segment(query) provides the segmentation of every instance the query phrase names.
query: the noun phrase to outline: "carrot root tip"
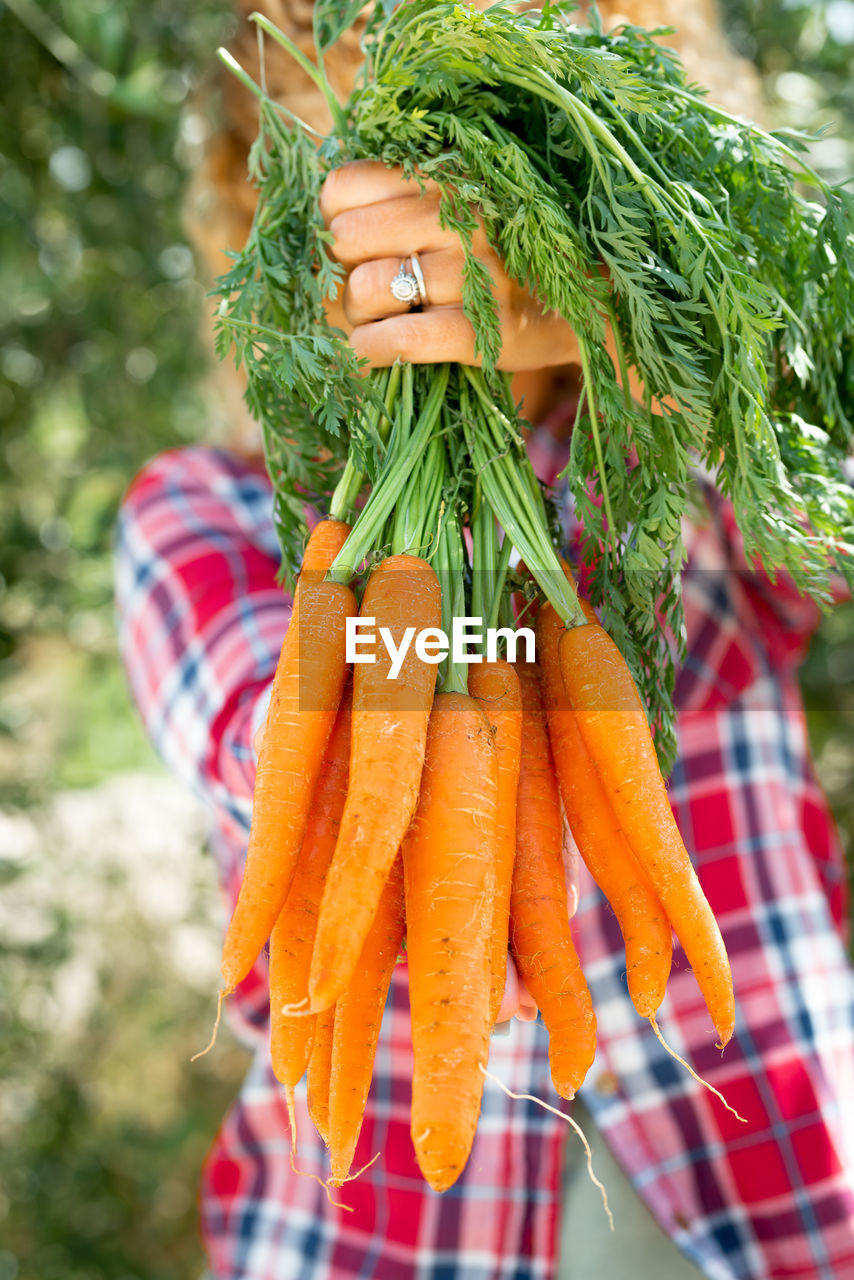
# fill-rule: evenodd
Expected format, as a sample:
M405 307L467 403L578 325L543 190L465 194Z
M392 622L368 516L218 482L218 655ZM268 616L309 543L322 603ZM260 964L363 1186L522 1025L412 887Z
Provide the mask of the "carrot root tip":
M309 1178L317 1182L324 1190L330 1205L348 1212L353 1212L353 1208L341 1202L335 1200L332 1195L331 1186L336 1185L328 1180L324 1180L318 1175L309 1171L303 1170L297 1167L293 1151L291 1151L290 1158L290 1166L293 1172L299 1176Z
M585 1150L588 1175L593 1184L599 1189L611 1231L615 1230L614 1218L610 1208L606 1189L593 1170L591 1149L582 1129L572 1117L533 1095L516 1093L512 1091L496 1076L481 1066L484 1076L497 1085L510 1099L531 1101L560 1118L573 1128L581 1140Z
M214 1024L209 1042L206 1047L195 1054L190 1058L190 1062L193 1063L202 1057L207 1055L213 1048L216 1040L221 1019L223 1002L225 997L230 994L233 988L221 988L218 992L217 1009Z
M360 1169L354 1173L348 1174L340 1178L333 1178L329 1181L333 1187L339 1187L350 1181L357 1179L369 1169L379 1158L381 1153L377 1152L374 1157Z
M322 1179L319 1175L299 1168L296 1163L297 1135L294 1087L286 1086L284 1091L287 1109L291 1140L290 1167L296 1175L309 1178L315 1181L323 1187L329 1201L332 1206L352 1212L352 1208L334 1200L331 1194L329 1181Z
M285 1086L285 1094L291 1140L292 1154L296 1152L297 1144L296 1117L295 1112L295 1096L293 1086Z
M656 1018L653 1013L648 1019L657 1038L665 1050L686 1069L692 1078L717 1097L727 1110L743 1123L748 1123L745 1117L741 1116L726 1100L716 1088L698 1074L665 1040L658 1026ZM719 1045L715 1047L724 1048Z

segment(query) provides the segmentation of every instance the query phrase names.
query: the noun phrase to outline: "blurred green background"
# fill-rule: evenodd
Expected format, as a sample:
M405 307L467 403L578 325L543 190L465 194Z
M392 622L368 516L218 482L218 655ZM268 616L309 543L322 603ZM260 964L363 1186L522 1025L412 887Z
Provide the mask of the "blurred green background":
M181 195L211 123L203 103L217 48L234 30L225 0L8 0L0 5L0 54L5 101L0 123L0 825L0 1280L189 1280L201 1271L195 1201L199 1167L246 1063L242 1052L223 1034L214 1054L189 1068L187 1059L208 1037L216 983L220 910L196 806L163 773L136 724L116 657L111 603L111 535L120 494L141 462L163 446L204 436L210 418L204 395L207 357L198 333L206 297L180 222ZM816 165L839 180L854 171L854 0L724 0L732 41L759 65L772 120L805 129L829 128L813 149ZM847 604L825 620L803 674L816 761L848 844L854 827L854 608Z

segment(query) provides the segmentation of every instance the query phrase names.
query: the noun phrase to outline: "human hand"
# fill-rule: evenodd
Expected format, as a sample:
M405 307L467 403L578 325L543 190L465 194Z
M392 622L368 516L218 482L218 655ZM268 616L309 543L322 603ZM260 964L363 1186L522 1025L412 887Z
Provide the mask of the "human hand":
M378 161L362 160L346 164L328 174L321 193L321 213L334 238L332 252L348 271L343 293L330 308L330 320L347 333L354 350L374 367L388 367L397 359L421 363L455 362L476 365L473 328L462 310L463 249L456 234L439 227L439 186L428 181L422 190L416 181L404 178L401 168L388 168ZM556 312L547 312L536 298L509 277L482 230L474 236L473 249L492 277L502 333L502 347L498 367L508 372L524 372L575 363L579 357L574 331ZM430 305L419 313L393 298L389 287L403 259L414 252L419 256Z

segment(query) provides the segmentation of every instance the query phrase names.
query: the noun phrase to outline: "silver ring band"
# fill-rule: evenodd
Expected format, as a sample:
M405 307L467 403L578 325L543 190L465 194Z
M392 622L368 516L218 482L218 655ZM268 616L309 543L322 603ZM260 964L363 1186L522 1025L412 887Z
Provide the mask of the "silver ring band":
M416 279L418 291L420 298L420 304L422 308L426 308L430 305L420 261L416 254L412 253L409 258L412 273Z
M417 304L421 294L421 286L416 275L406 270L407 259L401 261L399 270L390 283L390 291L396 301L409 305L410 309Z

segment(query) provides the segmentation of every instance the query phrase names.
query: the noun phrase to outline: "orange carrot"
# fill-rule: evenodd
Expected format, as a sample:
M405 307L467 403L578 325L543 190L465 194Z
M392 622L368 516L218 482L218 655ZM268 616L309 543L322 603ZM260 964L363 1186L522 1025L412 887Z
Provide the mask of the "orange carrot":
M437 667L418 658L411 643L397 678L388 678L392 664L384 644L377 643L375 664L361 663L354 667L354 695L349 789L338 841L322 899L309 986L312 1010L319 1011L335 1001L347 987L394 860L417 803ZM436 574L425 561L408 555L395 555L383 561L371 574L362 601L361 616L374 618L377 631L385 626L398 646L406 630L441 626L441 592Z
M566 630L559 643L560 664L565 689L581 733L628 840L657 893L696 977L723 1047L730 1038L734 1027L734 999L730 966L719 928L701 887L675 821L657 759L645 712L627 665L614 642L597 623Z
M340 584L314 580L331 562L345 525L335 521L318 525L305 554L312 580L302 579L297 589L291 621L279 656L256 773L252 820L243 882L223 947L222 975L229 992L247 975L270 934L288 892L302 842L311 801L346 679L345 622L358 609L352 590Z
M621 929L626 950L627 983L634 1006L643 1018L653 1015L663 1000L671 965L672 941L670 922L650 882L621 829L620 824L580 732L563 687L558 647L565 630L551 605L543 605L536 623L538 661L542 672L550 740L567 821L586 866L613 909Z
M329 1104L330 1072L335 1016L335 1006L323 1011L316 1019L313 1044L308 1067L307 1082L307 1103L309 1114L319 1135L327 1146L329 1142Z
M305 1073L311 1052L315 1018L308 1014L308 978L320 899L337 837L346 796L349 764L352 687L347 684L326 752L290 891L271 934L269 970L272 1066L277 1078L287 1086L295 1086ZM292 1009L295 1013L289 1017L285 1009Z
M419 806L403 847L410 999L414 1058L411 1129L418 1165L431 1187L440 1192L453 1185L468 1159L480 1109L490 1034L491 883L497 844L497 764L493 738L479 705L464 694L452 692L437 694L430 720Z
M517 800L517 844L511 896L511 949L517 968L541 1012L549 1034L550 1071L555 1089L563 1098L572 1098L582 1083L593 1060L596 1046L596 1021L589 992L571 935L563 857L563 824L539 684L539 675L535 664L517 663L523 713L522 749Z
M329 517L320 521L312 528L304 553L300 576L300 580L319 580L328 570L346 541L351 531L350 525L343 521ZM298 607L299 582L295 594L295 608Z
M333 1182L339 1185L345 1180L352 1164L370 1087L374 1060L387 993L404 934L404 907L402 857L398 854L382 894L377 912L365 942L351 983L336 1004L330 1075L329 1104L329 1144Z
M493 908L491 976L491 1016L493 1023L498 1013L503 995L506 975L509 929L510 896L516 841L516 798L521 747L522 713L518 678L511 663L502 661L472 665L468 681L469 692L477 701L491 726L495 741L498 772L498 840Z

